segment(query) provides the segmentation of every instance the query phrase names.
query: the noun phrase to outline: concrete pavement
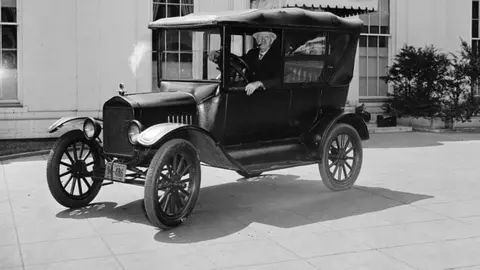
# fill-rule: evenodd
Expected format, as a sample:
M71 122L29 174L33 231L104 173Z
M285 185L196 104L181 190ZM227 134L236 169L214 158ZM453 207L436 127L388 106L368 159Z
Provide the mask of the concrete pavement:
M364 164L355 188L345 192L333 193L326 189L322 183L316 165L271 172L247 181L233 172L202 167L202 190L194 213L184 226L163 232L151 227L141 208L143 188L119 184L103 187L93 205L85 209L71 211L58 205L48 191L45 176L46 156L41 156L4 161L0 164L0 269L20 270L71 269L181 269L306 269L480 269L480 134L414 133L373 134L371 140L364 143Z

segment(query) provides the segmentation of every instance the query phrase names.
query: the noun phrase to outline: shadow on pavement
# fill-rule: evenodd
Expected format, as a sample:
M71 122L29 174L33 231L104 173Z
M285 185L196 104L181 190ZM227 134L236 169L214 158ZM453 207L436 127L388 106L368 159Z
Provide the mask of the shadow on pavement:
M78 209L68 209L57 213L56 217L61 218L76 219L99 218L97 217L108 218L119 222L134 223L138 223L147 225L151 225L147 219L145 215L143 203L143 199L140 199L121 206L114 202L103 202L93 203L86 207Z
M195 210L188 220L182 226L166 231L161 231L154 236L157 241L168 243L192 243L206 241L220 238L240 232L251 223L259 223L280 228L291 228L375 212L431 198L433 196L401 192L380 188L357 186L353 189L341 192L332 192L325 188L321 180L302 180L292 175L278 175L272 174L249 179L240 179L235 182L202 188ZM56 215L60 218L82 219L87 218L104 217L122 222L131 222L151 225L144 213L143 206L143 200L138 200L122 206L110 202L98 203L82 209L62 211Z
M443 142L454 142L469 141L480 140L480 133L442 133L420 132L406 132L404 133L399 133L371 134L370 140L364 141L363 143L363 147L368 149L405 148L428 147L445 145Z

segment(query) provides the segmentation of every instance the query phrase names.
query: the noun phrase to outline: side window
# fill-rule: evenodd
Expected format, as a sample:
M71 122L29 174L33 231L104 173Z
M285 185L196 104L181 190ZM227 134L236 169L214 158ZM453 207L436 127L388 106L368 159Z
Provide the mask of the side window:
M285 51L284 83L302 83L309 82L313 83L323 81L324 67L325 67L327 50L326 49L327 36L326 32L312 31L304 31L293 30L289 31L285 31L284 45Z
M329 33L328 46L328 69L331 70L335 68L337 66L345 52L350 42L351 38L350 34L342 33ZM328 74L331 74L330 70Z

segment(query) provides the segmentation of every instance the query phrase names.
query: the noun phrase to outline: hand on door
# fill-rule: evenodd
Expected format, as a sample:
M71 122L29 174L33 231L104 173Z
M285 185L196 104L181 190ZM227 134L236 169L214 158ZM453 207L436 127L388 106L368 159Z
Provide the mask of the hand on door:
M256 81L254 82L248 83L245 89L245 90L248 96L249 95L255 93L253 92L260 88L265 88L262 82L260 81Z

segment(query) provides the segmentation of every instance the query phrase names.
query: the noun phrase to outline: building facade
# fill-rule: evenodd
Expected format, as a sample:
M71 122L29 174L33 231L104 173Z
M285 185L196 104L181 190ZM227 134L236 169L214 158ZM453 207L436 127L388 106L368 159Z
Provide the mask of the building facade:
M279 5L296 5L315 10L325 9L325 0L229 0L222 1L210 0L148 0L142 1L120 0L1 0L0 5L2 13L1 19L2 43L0 78L0 139L49 137L46 131L47 127L60 117L82 115L101 117L102 103L117 93L119 83L124 83L127 92L146 92L156 88L156 53L152 45L152 35L147 26L150 21L164 17L181 16L194 12L209 12L227 10L239 10L251 8L272 8ZM469 42L480 54L480 34L479 25L480 15L479 0L379 0L376 12L358 15L366 23L359 45L358 60L348 99L352 105L364 103L372 107L381 105L389 88L382 79L396 52L405 44L416 46L431 44L446 52L458 52L461 38ZM190 59L178 49L179 62ZM346 2L361 4L361 0L342 0ZM326 0L335 3L340 1Z

